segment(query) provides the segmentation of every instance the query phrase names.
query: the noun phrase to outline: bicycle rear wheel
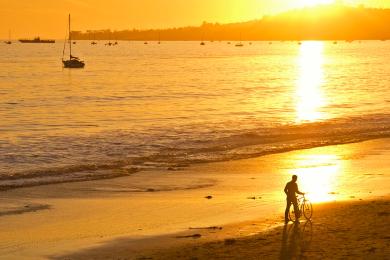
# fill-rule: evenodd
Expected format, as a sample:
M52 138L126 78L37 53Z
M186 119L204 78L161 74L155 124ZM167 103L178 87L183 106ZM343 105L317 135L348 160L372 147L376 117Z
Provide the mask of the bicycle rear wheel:
M313 209L312 204L311 202L306 200L307 201L304 201L302 206L303 212L303 214L307 220L310 220L312 217L313 213Z
M289 217L290 221L295 222L296 220L295 210L293 205L291 205L289 212Z

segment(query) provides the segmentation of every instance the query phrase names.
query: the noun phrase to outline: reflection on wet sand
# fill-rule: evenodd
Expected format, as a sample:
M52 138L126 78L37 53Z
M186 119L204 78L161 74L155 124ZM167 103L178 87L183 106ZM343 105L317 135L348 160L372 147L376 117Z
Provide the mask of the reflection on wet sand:
M293 160L295 164L293 168L290 172L298 176L298 179L300 190L307 193L309 199L313 202L323 202L332 200L331 192L334 191L339 175L342 174L342 165L343 161L341 157L334 153L315 153L298 154L295 160Z
M283 230L281 251L280 254L280 259L299 259L304 258L305 253L310 247L311 242L313 234L312 233L312 221L308 221L303 224L295 223L292 225L285 225Z

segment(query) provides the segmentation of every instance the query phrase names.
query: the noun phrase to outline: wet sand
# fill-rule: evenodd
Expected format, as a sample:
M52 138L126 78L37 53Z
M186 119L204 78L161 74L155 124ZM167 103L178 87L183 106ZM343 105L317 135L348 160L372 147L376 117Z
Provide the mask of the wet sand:
M385 200L375 200L367 202L332 203L317 207L316 217L314 221L298 224L289 224L258 235L237 239L226 239L222 241L203 244L202 243L146 255L156 259L279 259L387 259L390 255L390 199Z
M68 183L18 189L0 192L0 259L87 259L103 257L99 259L135 258L154 254L154 250L164 250L169 247L186 246L178 251L159 253L168 257L181 252L192 252L193 242L200 243L233 239L215 245L240 245L240 241L256 234L275 234L270 243L267 236L264 243L280 244L283 231L281 226L284 203L282 189L292 174L299 174L301 190L309 191L310 199L318 203L326 201L350 201L359 203L389 195L390 143L388 138L361 143L324 147L266 156L245 160L207 164L175 169L165 169L140 172L124 178L76 183ZM334 217L322 220L320 214L314 216L312 231L332 228L327 221L342 221L334 229L334 234L341 233L343 222L341 204L333 204L341 210L331 211ZM388 202L379 202L384 204L372 204L379 220L387 218ZM375 220L371 214L369 219L358 211L360 216L356 221L365 220L368 224ZM378 238L387 236L385 230L389 226L377 230ZM367 244L380 243L368 237ZM382 254L379 246L370 250ZM206 252L211 247L214 243L204 245ZM327 238L332 243L332 234ZM383 207L383 213L376 211ZM370 206L361 204L363 208ZM325 243L322 238L318 242Z
M224 227L214 227L189 231L179 235L162 237L144 241L150 247L137 250L131 246L132 241L119 240L105 246L88 250L71 255L59 257L56 259L388 259L390 252L390 201L388 197L383 199L354 202L336 202L316 205L316 214L313 221L303 221L299 224L290 223L269 229L254 235L242 235L242 231L254 230L259 223L255 221ZM186 243L181 241L174 243L175 239L187 239ZM232 236L232 232L236 232L236 236ZM149 249L154 247L159 249Z

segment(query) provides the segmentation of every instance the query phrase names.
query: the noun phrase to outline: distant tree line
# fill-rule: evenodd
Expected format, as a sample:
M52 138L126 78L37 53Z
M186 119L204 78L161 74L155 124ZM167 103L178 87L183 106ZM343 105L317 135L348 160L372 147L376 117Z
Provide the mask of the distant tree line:
M247 22L226 24L212 23L205 22L199 27L194 26L177 28L146 30L139 30L135 29L131 30L113 31L109 29L104 30L72 31L72 38L78 40L112 40L147 41L174 41L178 40L183 41L203 41L264 40L361 40L378 39L385 40L390 39L390 9L386 9L366 8L362 6L356 7L346 6L336 4L331 5L311 7L289 11L275 16L265 16L261 19Z

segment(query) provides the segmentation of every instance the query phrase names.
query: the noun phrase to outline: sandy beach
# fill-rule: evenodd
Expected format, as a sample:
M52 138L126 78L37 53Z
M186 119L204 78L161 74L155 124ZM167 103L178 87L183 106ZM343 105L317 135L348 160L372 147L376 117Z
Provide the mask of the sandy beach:
M316 148L235 161L197 165L174 169L142 171L123 178L75 183L66 183L16 189L1 192L0 223L0 259L169 259L180 258L199 259L278 258L291 259L290 255L319 259L333 258L384 259L389 253L389 196L390 144L387 138L360 143ZM299 226L283 225L284 196L282 190L292 173L298 175L301 189L308 192L308 196L315 204L315 213L311 223L302 222Z
M290 224L279 227L254 235L241 238L226 238L220 241L212 242L193 242L188 245L166 250L145 253L134 258L143 259L388 259L390 252L390 201L388 197L386 199L374 200L362 202L335 202L317 206L316 218L311 222L303 222L299 224ZM99 250L99 254L91 254L94 259L103 259L112 256L109 252L105 257ZM119 249L107 247L107 252ZM237 230L245 228L244 224L237 227ZM83 255L78 256L82 259ZM116 252L124 252L120 250ZM85 256L89 256L88 252Z

